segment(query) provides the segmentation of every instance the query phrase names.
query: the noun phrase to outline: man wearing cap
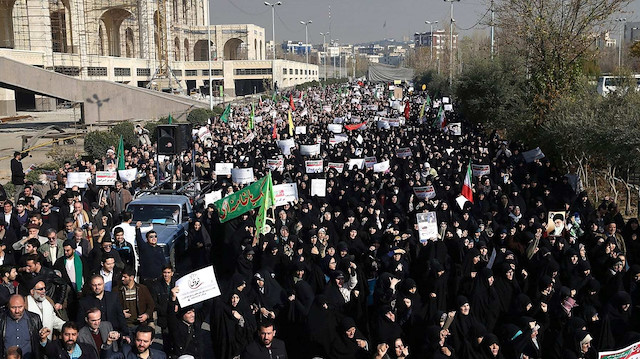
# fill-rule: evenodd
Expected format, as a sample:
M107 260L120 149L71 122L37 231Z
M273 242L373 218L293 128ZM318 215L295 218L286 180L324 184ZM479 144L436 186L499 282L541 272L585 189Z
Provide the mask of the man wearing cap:
M27 310L32 313L39 315L42 321L43 328L44 327L52 329L61 330L65 322L65 321L58 316L52 304L53 299L49 298L46 294L46 288L45 281L41 278L35 277L30 284L31 288L29 294L26 298L27 306ZM51 340L52 336L52 332L49 332L48 339Z
M21 195L24 189L25 179L25 175L22 163L21 161L22 157L22 153L17 150L14 154L13 158L10 162L11 174L11 182L15 187L15 194L14 198L16 202Z
M179 291L179 287L174 287L171 291L172 295L172 299L169 306L170 310L168 317L169 332L172 338L173 346L173 355L177 356L190 355L197 359L205 358L204 338L204 334L201 328L202 322L197 313L194 306L188 306L180 309L177 300L177 294Z

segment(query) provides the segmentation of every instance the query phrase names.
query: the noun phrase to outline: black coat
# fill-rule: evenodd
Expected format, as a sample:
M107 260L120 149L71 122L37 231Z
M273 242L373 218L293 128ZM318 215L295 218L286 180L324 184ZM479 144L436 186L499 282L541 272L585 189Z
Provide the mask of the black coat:
M154 279L160 277L162 273L162 267L167 264L163 248L159 246L151 246L147 241L143 239L140 229L136 228L136 243L138 247L140 269L139 274L142 279Z
M286 359L287 355L285 344L281 339L274 338L271 344L271 348L267 348L259 342L255 341L251 343L246 347L244 352L240 356L241 359Z
M25 180L25 176L22 163L18 160L14 158L10 161L11 173L12 171L11 178L11 183L15 185L24 185Z
M69 353L67 352L61 339L54 341L48 341L45 347L44 346L44 351L48 359L70 359ZM98 359L100 358L96 355L96 351L87 344L83 343L75 343L81 347L82 354L78 359Z
M92 294L81 298L79 302L79 307L76 318L76 323L84 323L84 318L87 311L88 310L94 307L99 308L102 314L101 320L111 322L114 327L114 329L123 332L127 332L127 326L122 307L117 292L107 292L105 291L101 301Z
M202 322L196 314L196 320L193 325L189 325L180 318L178 313L172 311L168 316L169 332L173 340L173 354L177 356L186 355L191 355L196 359L201 359L205 357L204 344L203 342L204 336L203 330L201 328ZM176 302L171 302L170 306L175 306Z
M42 327L42 322L40 316L37 314L29 312L25 309L24 314L28 319L28 321L32 358L35 359L43 359L42 347L40 344L39 332ZM5 335L0 336L0 348L3 348L0 358L6 358L6 354L4 342L6 333L6 326L7 320L12 320L7 311L3 311L0 315L0 333L5 333Z

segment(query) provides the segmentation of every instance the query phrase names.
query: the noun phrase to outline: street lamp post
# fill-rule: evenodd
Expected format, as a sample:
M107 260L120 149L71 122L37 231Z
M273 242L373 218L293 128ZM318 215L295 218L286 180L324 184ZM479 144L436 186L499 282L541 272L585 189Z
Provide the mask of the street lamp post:
M308 38L308 25L312 23L311 19L307 21L300 21L301 24L305 26L305 45L306 61L307 65L309 62L309 57Z
M336 78L336 68L335 70L336 65L336 61L335 56L332 56L333 64L333 70L334 78ZM331 41L333 46L334 46L338 43L339 39L334 39ZM338 45L338 51L340 55L340 49Z
M432 62L433 58L433 25L438 23L438 21L425 21L426 24L430 25L430 59Z
M279 1L273 4L265 1L264 3L266 6L270 6L272 11L272 37L273 41L272 54L272 86L275 91L276 80L275 82L275 76L276 71L275 69L276 49L275 26L275 6L279 6L283 3Z
M621 63L622 65L621 59L622 54L623 38L624 27L621 27L620 32L620 42L618 48L618 68L621 68ZM618 18L614 21L621 23L626 22L626 18Z
M452 86L453 72L453 36L454 20L455 22L453 15L453 5L455 1L461 1L459 0L444 0L445 2L449 2L450 4L450 47L449 51L450 55L449 78L449 83L450 87Z
M327 80L327 51L326 40L326 36L331 34L329 32L323 33L321 31L320 35L323 36L323 42L324 60L324 77L325 83Z

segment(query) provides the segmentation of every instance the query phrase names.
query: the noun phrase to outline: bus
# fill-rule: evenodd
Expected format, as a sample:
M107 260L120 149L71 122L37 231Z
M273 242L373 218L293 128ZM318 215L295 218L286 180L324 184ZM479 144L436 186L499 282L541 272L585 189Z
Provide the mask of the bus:
M601 96L605 96L610 93L616 91L618 87L625 83L630 78L623 76L614 76L607 75L598 77L597 87L597 91ZM640 91L640 74L635 74L630 76L633 78L636 84L636 91Z

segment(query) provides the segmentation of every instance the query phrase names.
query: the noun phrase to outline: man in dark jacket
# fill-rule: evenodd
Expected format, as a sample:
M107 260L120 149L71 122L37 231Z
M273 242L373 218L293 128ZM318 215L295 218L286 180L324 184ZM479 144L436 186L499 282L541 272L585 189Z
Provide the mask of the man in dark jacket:
M159 277L161 275L163 266L166 264L166 260L163 248L157 245L158 238L156 232L152 230L146 233L146 241L142 239L142 234L140 228L142 226L142 222L138 221L136 224L136 242L139 252L140 276L142 283L146 283L146 280L152 280Z
M157 325L162 328L163 350L168 353L172 351L172 342L168 326L168 317L173 309L169 307L172 302L172 296L171 291L175 286L175 280L173 277L175 272L173 268L169 263L162 268L162 276L155 280L151 289L157 315Z
M40 342L43 329L40 317L36 314L27 311L25 307L25 298L17 294L10 297L7 307L8 310L0 313L0 332L4 334L0 338L0 348L2 348L2 358L5 358L6 349L12 346L19 346L22 350L22 359L42 359L42 349ZM18 333L29 333L26 335L21 335Z
M264 321L259 325L258 332L258 338L253 342L247 346L241 356L241 359L287 359L287 354L284 341L275 338L276 332L273 322L269 321Z
M65 359L71 359L72 356L75 359L99 359L95 352L88 344L77 342L79 328L75 322L67 322L62 326L61 333L61 338L54 341L48 341L47 337L51 330L45 327L40 333L42 343L46 343L44 350L45 353L48 358Z
M153 341L153 328L146 325L140 325L136 331L134 340L132 340L132 345L124 343L121 347L121 351L115 351L112 345L119 337L119 333L115 332L111 332L107 341L102 347L101 356L102 359L137 359L141 358L152 359L166 359L166 355L164 352L150 348Z
M21 196L24 189L25 179L25 175L22 163L21 161L22 157L22 152L16 151L13 158L10 163L11 171L11 182L15 187L15 201L17 202L18 198Z
M90 278L90 282L91 293L79 300L79 309L77 313L77 322L81 324L84 320L84 316L88 310L95 307L101 310L102 320L111 322L114 327L114 329L128 334L127 327L122 308L117 292L108 292L104 291L104 279L99 273Z

